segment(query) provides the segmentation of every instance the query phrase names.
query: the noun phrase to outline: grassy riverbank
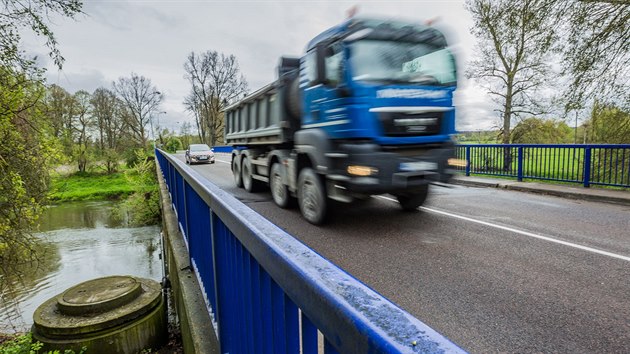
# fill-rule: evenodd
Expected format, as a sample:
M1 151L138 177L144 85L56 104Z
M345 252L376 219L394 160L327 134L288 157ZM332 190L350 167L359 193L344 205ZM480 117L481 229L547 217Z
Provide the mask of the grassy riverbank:
M51 190L49 196L50 200L55 202L97 200L114 200L123 199L137 191L137 186L133 185L124 171L111 174L95 173L77 173L65 175L56 174L52 176L52 181Z
M156 224L160 221L159 197L154 160L141 151L137 155L136 163L131 167L121 167L121 172L107 174L103 172L88 172L80 173L64 172L64 168L57 168L51 175L52 181L48 199L53 203L57 204L66 202L104 200L120 200L115 209L115 214L122 219L129 221L130 225L139 226Z

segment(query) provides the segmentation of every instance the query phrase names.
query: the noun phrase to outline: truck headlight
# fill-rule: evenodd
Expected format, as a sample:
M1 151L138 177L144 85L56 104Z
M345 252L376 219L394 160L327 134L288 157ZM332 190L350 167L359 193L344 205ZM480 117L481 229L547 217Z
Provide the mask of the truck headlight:
M360 176L369 176L378 173L378 169L369 166L353 165L349 165L347 168L347 173L351 175Z
M466 167L467 165L467 160L465 160L454 158L449 158L447 161L449 166L460 167Z

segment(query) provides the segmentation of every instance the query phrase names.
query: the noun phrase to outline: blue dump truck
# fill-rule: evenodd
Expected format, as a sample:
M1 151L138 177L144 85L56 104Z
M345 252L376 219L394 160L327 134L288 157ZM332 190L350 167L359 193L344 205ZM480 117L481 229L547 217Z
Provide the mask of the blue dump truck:
M431 182L447 182L454 172L453 166L463 163L454 158L455 109L452 100L457 80L455 60L442 33L434 28L418 24L374 19L352 18L312 39L301 58L281 58L278 68L278 79L226 108L225 142L233 147L231 167L236 185L251 192L268 185L274 202L285 209L296 199L304 219L316 225L325 222L332 200L345 203L367 199L372 195L388 193L395 196L403 210L415 210L426 200Z

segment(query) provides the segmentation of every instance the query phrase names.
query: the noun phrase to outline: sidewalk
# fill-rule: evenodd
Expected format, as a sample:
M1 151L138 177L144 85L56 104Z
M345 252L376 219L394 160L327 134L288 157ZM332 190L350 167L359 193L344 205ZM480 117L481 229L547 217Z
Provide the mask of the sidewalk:
M573 199L603 202L625 205L630 205L630 191L612 190L593 187L589 188L585 188L579 185L573 186L557 184L552 184L532 182L520 182L513 180L509 180L471 176L467 177L462 175L457 175L450 181L454 184L476 187L485 187L498 188L517 191L550 195L566 198Z

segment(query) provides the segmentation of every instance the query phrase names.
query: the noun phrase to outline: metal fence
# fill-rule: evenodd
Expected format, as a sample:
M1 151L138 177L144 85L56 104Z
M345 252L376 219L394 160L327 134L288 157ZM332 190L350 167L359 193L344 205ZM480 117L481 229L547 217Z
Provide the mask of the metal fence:
M156 151L157 159L168 188L182 233L186 241L192 265L205 294L208 310L214 318L222 353L388 353L463 352L460 348L425 324L366 286L228 194L212 184L182 162L161 151Z
M544 180L579 183L586 187L593 185L625 187L630 187L630 145L516 145L486 144L474 145L458 145L456 149L457 157L468 161L467 166L458 168L468 176L472 174L511 177L521 181L525 179Z

